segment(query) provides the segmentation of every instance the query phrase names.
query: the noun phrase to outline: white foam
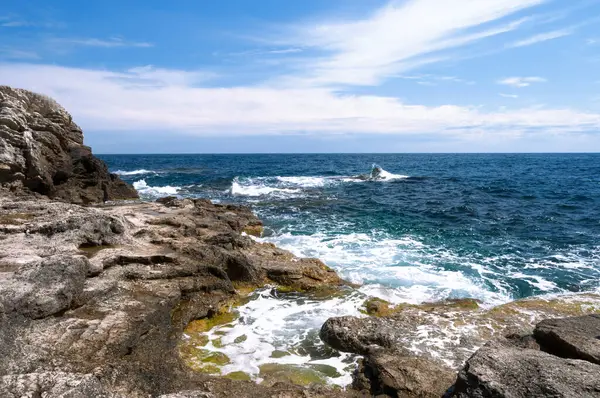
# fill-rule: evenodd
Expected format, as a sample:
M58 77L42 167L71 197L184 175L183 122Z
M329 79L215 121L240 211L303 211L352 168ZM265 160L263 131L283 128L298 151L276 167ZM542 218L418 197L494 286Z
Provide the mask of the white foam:
M406 175L394 174L389 172L383 169L379 175L379 179L388 181L408 178L410 177Z
M142 195L154 197L158 197L172 195L176 195L181 188L181 187L168 186L160 187L153 187L148 185L144 179L142 179L133 183L133 187Z
M221 338L222 346L216 347L210 342L205 348L224 353L232 362L222 368L221 373L225 374L237 371L243 371L258 381L259 366L272 363L309 366L313 364L324 364L335 367L342 376L328 379L331 383L343 386L351 383L351 370L347 369L351 362L351 355L343 353L338 357L316 360L311 360L311 356L294 353L303 343L315 346L324 346L318 337L318 332L323 323L330 317L346 315L362 316L357 308L364 298L360 295L326 300L312 300L307 298L294 300L280 298L271 294L271 288L266 288L254 293L255 298L239 308L240 317L232 323L211 330L208 334L210 339ZM278 359L270 357L275 350L292 352ZM242 336L246 336L245 341L234 341Z
M275 177L278 181L289 184L302 187L321 187L331 180L325 177L296 176L294 177Z
M247 179L242 181L237 177L232 181L231 194L233 195L255 197L271 195L278 196L288 196L302 192L298 189L284 188L268 186L264 181L258 178L254 179Z
M140 170L128 171L118 170L113 172L113 174L115 174L123 176L137 175L148 174L155 174L157 173L151 170L142 169L138 169Z
M379 297L395 303L405 302L418 303L440 300L450 297L469 297L482 300L489 306L495 305L510 301L511 297L504 289L494 292L484 285L485 275L494 273L492 271L482 272L486 269L484 264L471 264L450 251L440 248L432 248L411 237L393 238L381 233L374 232L370 234L358 233L331 236L321 233L310 235L293 235L289 233L258 239L261 241L273 243L301 257L315 257L319 258L335 269L342 277L355 283L364 284L361 291L367 294ZM449 262L469 267L479 274L478 280L474 280L458 270L454 271L446 270L442 264Z
M547 280L540 276L534 275L527 275L521 272L517 272L509 275L514 278L521 279L543 292L547 292L554 291L554 292L561 291L555 283Z

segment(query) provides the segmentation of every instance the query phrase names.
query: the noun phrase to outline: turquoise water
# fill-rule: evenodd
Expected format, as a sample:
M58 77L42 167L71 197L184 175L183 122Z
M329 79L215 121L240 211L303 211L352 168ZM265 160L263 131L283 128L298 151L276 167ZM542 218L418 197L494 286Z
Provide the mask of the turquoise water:
M373 285L373 289L392 296L398 301L471 296L493 303L550 292L596 291L600 285L600 154L335 154L331 155L134 155L102 156L112 170L136 186L145 199L174 194L250 205L267 225L266 239L301 255L320 257L352 281ZM378 164L391 175L388 179L365 180L352 177L370 173L372 164Z
M412 154L408 155L331 155L138 155L102 156L112 170L136 187L144 199L151 200L161 196L201 197L251 206L266 224L265 236L259 240L274 243L300 256L318 257L347 279L363 285L349 296L319 300L293 295L279 295L268 289L256 292L249 303L239 308L241 318L222 329L224 347L207 347L225 354L233 360L221 372L245 371L259 382L259 366L268 362L299 366L329 365L336 368L340 375L328 381L345 386L351 382L353 356L337 353L325 347L318 337L318 330L328 317L347 315L361 316L358 308L367 296L377 296L393 302L419 303L449 298L470 297L479 299L488 307L529 296L591 291L600 293L600 155L585 154L487 155ZM432 342L429 349L440 358L444 357L445 345ZM275 349L295 353L278 359L271 357ZM376 178L370 178L374 163L383 168ZM240 335L246 336L245 342L235 343ZM447 341L455 341L457 331Z

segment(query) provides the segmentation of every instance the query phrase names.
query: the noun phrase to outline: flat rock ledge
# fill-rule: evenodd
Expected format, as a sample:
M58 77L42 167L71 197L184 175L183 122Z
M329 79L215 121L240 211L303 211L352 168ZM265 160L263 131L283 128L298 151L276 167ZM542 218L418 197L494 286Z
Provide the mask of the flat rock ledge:
M40 198L16 197L0 190L0 382L0 397L144 397L179 393L175 396L246 397L339 396L340 392L324 387L303 387L281 384L269 388L252 383L215 378L193 372L182 363L176 346L183 329L190 321L210 317L237 298L236 287L258 287L268 283L305 291L344 284L342 280L319 260L298 258L272 245L257 243L242 232L255 229L262 224L248 208L214 204L206 200L166 198L159 203L128 203L88 207Z

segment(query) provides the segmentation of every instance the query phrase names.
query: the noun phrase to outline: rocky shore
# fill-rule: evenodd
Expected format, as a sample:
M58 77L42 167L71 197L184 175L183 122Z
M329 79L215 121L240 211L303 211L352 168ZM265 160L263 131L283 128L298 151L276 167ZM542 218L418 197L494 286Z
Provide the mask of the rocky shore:
M83 134L69 114L52 99L22 90L0 86L0 397L347 397L360 396L403 397L600 397L600 297L590 293L557 298L524 300L485 310L474 300L460 300L420 305L394 305L374 299L365 302L364 317L332 318L323 325L320 338L335 349L362 355L352 386L345 390L322 384L298 385L286 378L263 384L212 375L192 365L195 352L181 345L184 330L209 328L249 291L270 284L289 291L329 293L346 284L318 259L300 259L272 245L256 242L247 235L260 234L262 224L247 207L214 204L202 199L164 198L155 203L139 202L135 190L108 171L83 143Z

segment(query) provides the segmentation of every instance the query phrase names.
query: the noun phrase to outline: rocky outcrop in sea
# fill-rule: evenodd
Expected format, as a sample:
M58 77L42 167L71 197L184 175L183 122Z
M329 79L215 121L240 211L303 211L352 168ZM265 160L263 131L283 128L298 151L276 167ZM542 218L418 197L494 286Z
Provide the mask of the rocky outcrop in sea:
M273 378L262 384L233 377L216 377L205 370L221 358L205 358L209 363L197 363L202 341L185 340L184 330L207 330L224 318L252 290L268 285L305 294L338 294L346 283L318 259L300 259L270 244L258 243L248 235L261 234L262 224L249 208L211 203L203 199L164 198L154 203L126 200L138 197L134 189L109 172L83 143L83 133L64 109L47 97L21 90L0 86L0 396L5 397L349 397L355 396L404 397L600 397L600 297L590 294L523 300L490 309L481 308L475 300L458 300L418 305L392 305L376 299L365 302L364 317L331 318L323 326L320 337L333 348L361 355L352 386L345 390L311 383L294 384L286 369L272 367Z

